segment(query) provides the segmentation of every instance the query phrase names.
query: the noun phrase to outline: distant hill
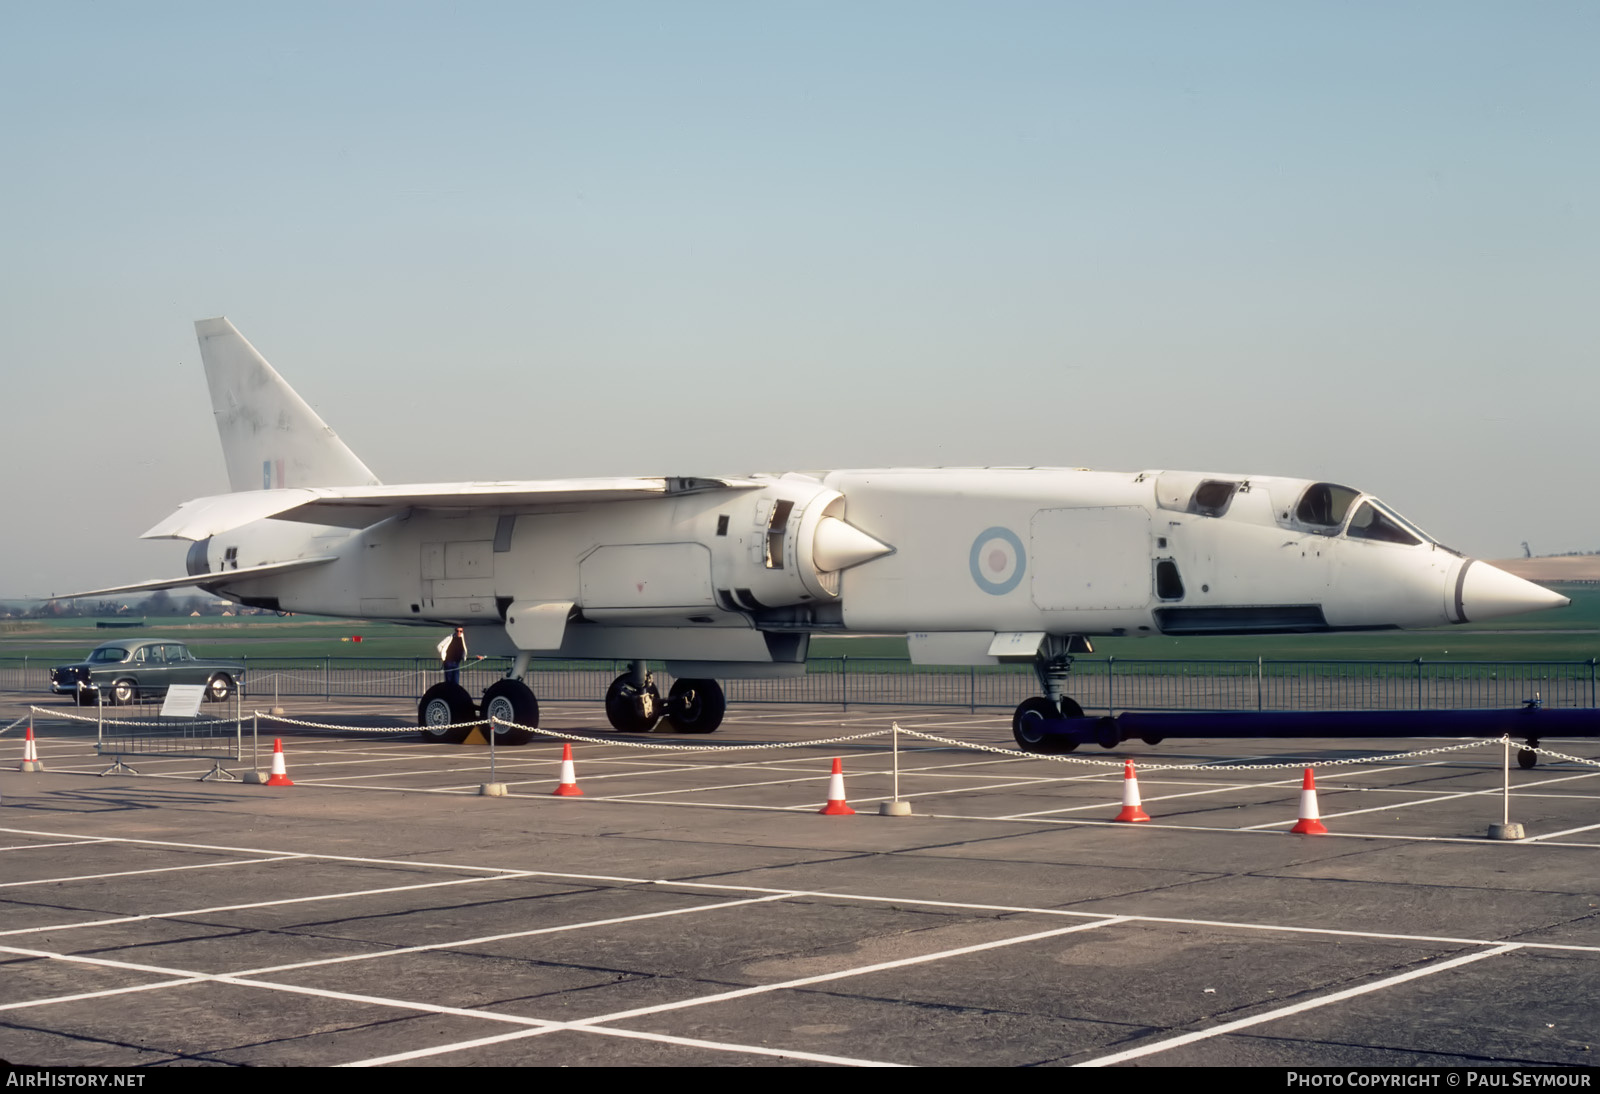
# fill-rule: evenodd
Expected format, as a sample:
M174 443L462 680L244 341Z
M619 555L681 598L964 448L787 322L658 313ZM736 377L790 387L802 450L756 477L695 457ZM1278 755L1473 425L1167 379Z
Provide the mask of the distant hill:
M1574 555L1493 560L1491 564L1524 579L1544 583L1579 582L1600 582L1600 555Z

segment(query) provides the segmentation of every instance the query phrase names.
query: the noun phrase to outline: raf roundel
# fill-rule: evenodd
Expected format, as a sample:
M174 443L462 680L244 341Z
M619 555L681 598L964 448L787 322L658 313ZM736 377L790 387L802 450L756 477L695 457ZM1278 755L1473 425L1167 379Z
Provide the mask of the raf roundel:
M1023 578L1026 566L1024 547L1018 537L1007 528L996 526L981 532L974 541L969 555L969 566L972 578L980 589L992 595L1003 595L1015 589Z

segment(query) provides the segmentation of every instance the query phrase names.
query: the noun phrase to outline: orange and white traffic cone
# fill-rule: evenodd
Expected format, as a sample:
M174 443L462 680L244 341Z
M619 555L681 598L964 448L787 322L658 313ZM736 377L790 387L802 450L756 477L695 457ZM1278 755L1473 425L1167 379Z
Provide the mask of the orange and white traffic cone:
M1123 788L1122 809L1114 819L1115 822L1148 822L1152 819L1142 810L1140 794L1132 760L1127 760L1125 766Z
M551 793L555 796L582 796L583 792L577 785L575 779L575 769L570 742L563 742L563 754L559 774L559 786Z
M854 815L856 811L848 805L845 796L841 759L836 757L833 762L829 785L827 805L818 812L824 815Z
M30 723L26 730L23 759L18 769L23 772L40 772L44 770L42 763L39 759L32 727Z
M1318 806L1312 768L1306 767L1304 771L1303 783L1300 797L1299 820L1290 830L1291 833L1307 834L1327 834L1330 830L1321 822Z
M291 786L295 785L287 776L285 759L282 746L281 738L275 738L269 779L265 785L270 786Z

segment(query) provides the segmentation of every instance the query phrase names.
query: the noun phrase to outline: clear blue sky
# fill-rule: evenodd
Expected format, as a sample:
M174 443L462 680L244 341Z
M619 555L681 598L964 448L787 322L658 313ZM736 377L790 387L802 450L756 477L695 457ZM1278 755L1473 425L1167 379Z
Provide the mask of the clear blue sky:
M1600 344L1600 6L1589 2L753 3L653 2L249 5L63 2L1 5L0 361L5 387L0 595L34 594L181 573L183 545L135 539L185 499L226 490L191 321L226 313L385 481L718 472L896 464L1052 464L1128 470L1169 467L1326 477L1376 492L1439 538L1481 557L1600 548L1593 489Z

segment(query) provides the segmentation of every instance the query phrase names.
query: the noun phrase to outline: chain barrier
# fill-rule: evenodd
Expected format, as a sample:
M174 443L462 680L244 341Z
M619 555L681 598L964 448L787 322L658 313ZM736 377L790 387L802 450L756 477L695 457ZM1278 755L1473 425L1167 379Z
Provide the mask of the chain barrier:
M452 723L454 727L474 728L490 725L491 721L506 727L553 739L610 745L618 747L670 751L702 751L729 752L826 746L884 736L892 732L888 729L875 730L860 734L826 739L746 745L686 744L669 744L640 741L615 737L553 731L495 719L478 719L473 721ZM255 711L254 715L264 721L305 728L360 733L411 733L410 729L373 729L362 727L348 727L289 718Z
M587 734L554 731L507 722L497 722L505 727L552 739L658 751L723 753L822 747L846 744L887 736L897 729L902 735L942 746L1009 757L1093 767L1121 768L1125 759L1100 759L1028 751L950 738L896 726L852 735L800 741L742 745L669 744ZM1555 760L1600 768L1600 760L1584 758L1515 742L1504 736L1381 755L1325 759L1309 765L1303 761L1259 764L1216 762L1173 764L1142 763L1139 769L1148 772L1213 770L1242 771L1295 771L1310 766L1320 768L1394 762L1506 744ZM410 727L360 727L320 723L252 710L252 716L266 722L314 730L377 735L409 735ZM169 728L173 723L103 719L30 705L29 711L45 716L106 726ZM483 727L499 720L479 719L453 724L457 727ZM214 719L193 725L233 724L233 720ZM1 730L3 734L25 719L19 718Z
M213 718L181 723L170 721L146 721L106 719L49 708L30 706L29 710L37 714L52 718L98 725L122 727L172 728L176 725L234 725L236 720L232 718Z
M1507 737L1471 741L1399 753L1386 753L1381 755L1320 760L1313 764L1303 762L1260 764L1238 764L1222 762L1179 764L1140 764L1139 769L1144 772L1197 770L1258 771L1298 771L1310 766L1318 768L1388 762L1479 748L1489 745L1504 745ZM1104 760L1055 754L1021 752L1017 750L956 740L902 728L901 734L948 746L1015 757L1020 755L1050 762L1117 768L1123 767L1125 760ZM1576 759L1542 749L1528 749L1549 756L1572 760ZM1576 762L1599 766L1594 760L1576 760Z
M688 745L667 744L562 733L523 726L514 726L529 732L552 738L612 745L620 747L672 751L713 751L718 753L828 746L886 736L892 733L892 729L880 729L859 734L825 739L748 745L718 745L710 744ZM515 723L503 723L509 726Z
M385 727L365 727L329 724L291 718L280 715L273 715L265 711L252 710L249 715L264 722L269 722L309 729L337 731L341 733L362 734L407 735L416 731L416 727L395 726ZM454 723L459 726L474 727L490 724L486 718L470 722Z
M1519 745L1505 736L1494 742L1502 745L1509 744L1521 750L1547 757L1547 758L1600 768L1600 760L1572 756L1554 751L1543 747L1533 747L1526 744Z

